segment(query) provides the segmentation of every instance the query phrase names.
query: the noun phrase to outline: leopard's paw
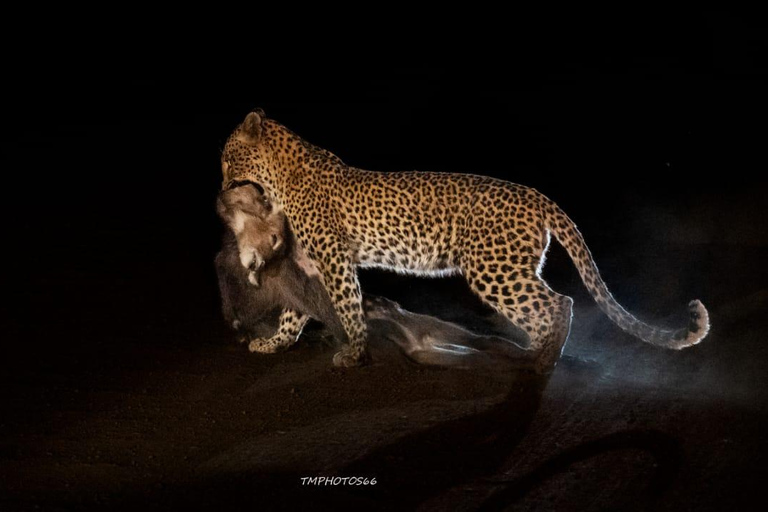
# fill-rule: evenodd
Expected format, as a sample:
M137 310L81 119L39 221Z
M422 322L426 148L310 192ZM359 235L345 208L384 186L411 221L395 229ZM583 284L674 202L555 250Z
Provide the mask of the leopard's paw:
M252 340L251 340L248 346L250 352L255 352L268 354L277 352L281 348L279 343L278 343L272 338L267 339L261 338L257 338Z
M336 367L355 367L364 365L367 361L366 353L353 350L348 348L345 348L335 354L333 358L333 365Z

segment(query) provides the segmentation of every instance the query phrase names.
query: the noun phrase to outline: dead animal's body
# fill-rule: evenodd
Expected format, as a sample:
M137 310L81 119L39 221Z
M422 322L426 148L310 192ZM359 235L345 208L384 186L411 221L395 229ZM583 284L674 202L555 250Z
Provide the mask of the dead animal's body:
M217 254L215 261L221 295L223 315L228 324L250 340L274 332L278 326L274 316L283 308L288 307L323 323L335 338L343 342L346 336L319 277L301 268L302 260L300 250L285 223L285 218L281 212L273 211L269 204L256 188L249 184L220 194L217 204L217 211L229 229L225 231L222 250ZM247 262L242 261L244 252L250 255L251 260ZM248 247L249 251L243 251L243 247Z

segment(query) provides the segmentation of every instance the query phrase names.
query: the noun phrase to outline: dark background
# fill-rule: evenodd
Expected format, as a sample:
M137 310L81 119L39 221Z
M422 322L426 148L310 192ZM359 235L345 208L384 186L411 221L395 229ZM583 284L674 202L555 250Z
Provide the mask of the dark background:
M766 150L766 31L746 15L711 13L655 23L615 24L611 30L575 30L558 38L540 34L525 46L495 44L493 53L472 48L446 65L431 59L408 65L304 56L300 66L246 59L237 64L145 66L134 61L112 66L80 54L56 53L9 72L3 110L2 186L6 263L0 364L6 413L0 423L0 459L11 474L37 456L24 447L58 435L61 416L85 414L111 400L98 395L94 405L67 410L73 388L98 389L104 377L136 368L125 387L142 386L142 365L157 359L157 346L215 351L230 344L219 316L213 261L221 230L213 208L220 181L219 154L228 135L250 109L257 107L311 142L335 153L348 164L368 169L443 171L485 174L535 187L559 203L580 226L610 288L626 307L646 317L682 322L684 301L700 297L713 314L713 342L725 343L718 312L736 322L766 305ZM727 361L735 375L733 383L706 381L707 386L736 386L747 410L765 412L764 371L765 351L757 340ZM592 306L561 248L554 247L545 275L556 289ZM416 281L367 272L363 287L407 301ZM42 484L33 491L18 482L8 487L9 504L65 499ZM758 469L757 460L740 460L741 470ZM749 451L764 456L764 444ZM46 472L33 464L30 475ZM47 425L36 436L33 425Z

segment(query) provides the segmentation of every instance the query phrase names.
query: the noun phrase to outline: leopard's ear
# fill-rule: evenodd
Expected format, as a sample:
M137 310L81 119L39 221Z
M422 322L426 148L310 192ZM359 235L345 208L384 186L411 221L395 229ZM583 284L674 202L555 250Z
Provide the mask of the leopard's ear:
M249 113L239 128L239 132L237 138L241 141L253 146L257 145L262 135L262 123L265 118L264 110L260 109L256 109Z

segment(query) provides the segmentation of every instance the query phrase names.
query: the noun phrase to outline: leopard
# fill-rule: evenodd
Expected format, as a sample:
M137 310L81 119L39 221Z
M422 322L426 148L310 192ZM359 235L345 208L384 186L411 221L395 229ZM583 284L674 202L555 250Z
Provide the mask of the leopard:
M357 270L363 268L377 268L418 276L461 275L481 301L526 333L526 348L536 355L536 369L544 374L552 371L570 335L574 300L551 289L541 275L552 237L562 245L573 262L582 281L601 311L621 329L651 345L678 350L701 343L709 331L709 314L699 299L688 302L688 325L678 329L661 328L642 321L622 307L608 289L578 227L556 203L536 189L497 178L475 174L415 171L389 172L366 170L348 165L333 153L310 143L279 122L266 116L262 109L254 109L231 131L221 154L222 190L247 181L262 187L272 204L284 211L292 232L318 271L349 340L333 357L334 367L354 367L369 362L366 321ZM256 345L288 346L296 342L295 334L306 318L287 307L280 313L280 329L269 339L255 341Z

